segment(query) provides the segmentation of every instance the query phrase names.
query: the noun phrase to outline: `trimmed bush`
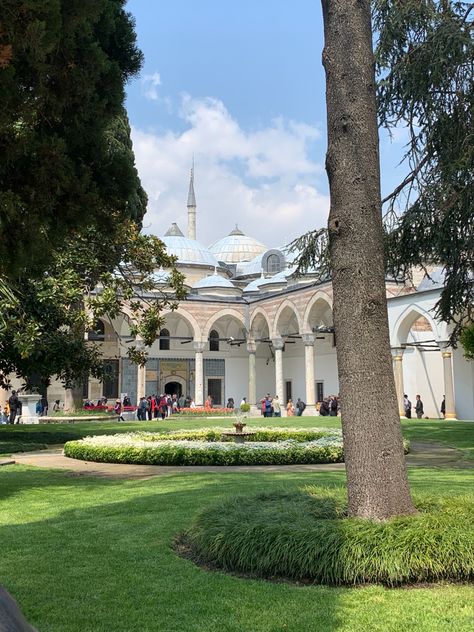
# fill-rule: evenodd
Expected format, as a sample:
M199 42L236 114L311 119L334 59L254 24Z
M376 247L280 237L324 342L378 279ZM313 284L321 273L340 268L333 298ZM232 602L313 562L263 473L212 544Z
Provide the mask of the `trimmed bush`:
M40 443L29 443L7 442L0 442L0 454L5 454L25 452L46 449L47 445Z
M442 497L419 496L414 498L419 515L395 518L382 523L346 517L345 491L341 490L316 488L312 487L292 493L263 493L258 495L233 497L207 508L198 514L187 531L178 537L180 548L184 546L195 561L233 572L264 578L280 578L334 585L377 583L393 586L409 583L445 580L466 581L474 579L474 496Z
M342 433L340 429L310 428L306 429L296 428L279 428L249 427L248 430L256 433L246 438L246 442L264 442L268 441L273 442L291 440L299 442L305 442L317 440L324 437L329 437L337 439L341 439ZM131 433L130 435L144 441L179 440L192 441L223 442L234 442L233 438L228 436L223 436L223 433L234 431L229 427L214 427L189 430L175 430L164 433L148 432L143 432Z
M300 443L294 441L239 444L224 442L174 441L170 440L149 442L132 439L130 435L89 437L80 441L67 442L64 447L64 454L69 457L91 461L140 464L169 465L216 465L220 466L243 465L280 465L343 462L343 450L341 441L324 438L312 442Z

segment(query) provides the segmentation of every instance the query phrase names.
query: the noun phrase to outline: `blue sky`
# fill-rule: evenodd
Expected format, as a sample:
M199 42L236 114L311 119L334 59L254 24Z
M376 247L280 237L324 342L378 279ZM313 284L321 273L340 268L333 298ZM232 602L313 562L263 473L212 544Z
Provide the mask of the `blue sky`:
M320 3L316 0L241 0L234 2L223 0L129 0L127 8L135 17L139 45L145 56L145 64L140 77L127 86L127 103L138 169L150 201L145 223L147 229L161 235L174 220L185 230L187 186L193 152L195 156L195 185L198 208L198 239L207 245L227 234L237 222L243 231L270 246L282 245L307 230L325 224L328 208L328 189L324 166L326 144L324 82L321 55L323 42ZM384 189L391 187L401 175L394 170L402 149L401 142L391 145L385 137L381 144Z

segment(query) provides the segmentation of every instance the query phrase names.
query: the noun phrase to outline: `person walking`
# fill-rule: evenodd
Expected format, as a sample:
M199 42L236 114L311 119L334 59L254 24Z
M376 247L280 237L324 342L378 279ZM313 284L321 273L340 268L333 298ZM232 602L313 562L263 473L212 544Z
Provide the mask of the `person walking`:
M114 408L115 415L116 413L118 417L118 420L116 421L125 421L122 414L122 404L119 398L118 400L117 398Z
M48 412L49 406L48 400L46 394L44 394L41 398L41 416L47 416Z
M301 417L306 407L306 404L299 398L298 398L295 406L296 410L296 415Z
M273 417L272 400L270 394L267 394L266 398L265 399L265 412L264 416L267 417Z
M9 407L10 411L9 420L9 424L13 425L15 423L15 419L19 410L21 405L16 391L13 390L11 395L8 400Z
M422 419L424 412L423 403L420 396L419 393L416 397L415 409L416 415L418 419Z
M294 416L295 412L295 408L293 403L291 399L289 399L286 408L287 412L287 416L290 417Z
M411 402L408 398L407 394L404 394L404 408L405 416L407 419L411 419L411 412L412 406Z
M441 404L440 411L442 415L442 418L445 419L446 417L446 408L445 395L443 395L443 399Z
M273 398L273 413L274 417L281 417L281 405L277 394Z

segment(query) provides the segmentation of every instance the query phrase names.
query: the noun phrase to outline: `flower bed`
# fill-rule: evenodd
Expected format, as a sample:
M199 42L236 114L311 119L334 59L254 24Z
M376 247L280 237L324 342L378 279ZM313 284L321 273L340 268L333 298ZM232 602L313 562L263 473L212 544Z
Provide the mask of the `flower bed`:
M195 417L230 416L235 414L235 409L223 408L216 408L196 407L194 408L181 408L179 412L175 415L182 417Z
M246 442L273 442L289 440L293 440L299 442L305 442L314 441L324 437L333 437L340 440L342 436L342 432L338 429L316 428L279 428L257 427L248 427L249 430L256 433L246 438ZM233 430L228 427L216 427L212 428L204 428L189 430L174 430L166 433L146 432L140 432L132 433L133 437L146 441L181 440L189 441L226 442L234 442L233 438L229 436L224 436L222 434Z
M131 434L89 437L82 440L69 442L64 445L64 454L70 457L90 461L141 464L168 465L216 465L220 466L239 465L280 465L343 462L342 438L333 437L323 437L314 441L302 442L291 440L276 442L255 442L240 444L218 441L210 442L204 441L168 440L144 440Z

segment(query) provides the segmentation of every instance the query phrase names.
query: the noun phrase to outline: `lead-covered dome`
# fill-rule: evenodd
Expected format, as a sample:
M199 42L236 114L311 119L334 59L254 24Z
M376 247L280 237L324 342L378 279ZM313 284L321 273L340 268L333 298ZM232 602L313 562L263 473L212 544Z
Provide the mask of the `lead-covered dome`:
M168 254L176 256L180 264L202 265L214 267L218 266L218 262L213 254L204 246L197 241L192 239L186 238L181 231L176 223L173 223L170 228L161 239L165 244Z
M210 251L218 261L222 261L226 263L233 264L245 261L250 261L267 250L267 247L251 237L247 236L236 226L229 235L217 241L209 247Z

